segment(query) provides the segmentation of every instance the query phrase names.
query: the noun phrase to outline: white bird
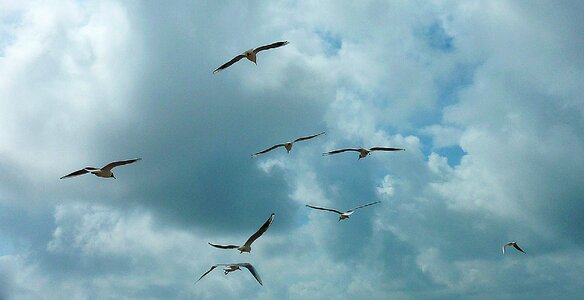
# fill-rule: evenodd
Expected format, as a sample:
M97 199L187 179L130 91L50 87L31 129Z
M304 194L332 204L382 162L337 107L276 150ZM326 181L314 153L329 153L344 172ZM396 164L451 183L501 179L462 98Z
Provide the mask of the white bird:
M287 41L280 41L282 42L277 42L259 47L254 49L250 49L235 57L226 63L217 68L213 73L214 74L227 68L240 60L244 57L253 62L257 65L256 58L257 53L261 51L281 47L290 43Z
M275 145L269 148L259 152L252 154L252 157L254 157L268 152L279 147L283 147L287 150L288 154L291 150L294 143L311 139L319 136L325 134L325 131L320 133L308 136L298 138L291 142L288 142Z
M199 278L195 284L200 280L206 275L219 266L225 266L224 270L224 274L227 275L231 272L233 272L237 270L241 270L240 267L246 267L258 282L259 284L263 286L262 280L261 279L255 268L249 263L233 263L231 264L220 264L214 265L206 272Z
M404 151L406 150L401 148L381 147L374 147L369 149L363 148L348 148L330 151L325 153L323 153L323 156L331 155L348 151L352 151L359 152L359 159L367 157L370 153L370 152L377 151Z
M245 244L241 246L235 245L223 245L213 244L209 242L207 243L210 245L217 248L226 249L236 249L240 251L240 253L247 252L251 252L251 244L265 232L266 232L272 223L275 215L276 214L272 213L268 220L261 226L259 230L252 235L245 243Z
M342 212L335 209L320 207L309 205L305 205L310 208L321 210L330 211L339 214L339 222L342 220L349 218L354 212L355 210L372 205L382 202L380 201L377 201L358 206L349 210L345 212Z
M132 159L112 162L108 164L101 168L90 167L86 167L77 171L71 173L60 178L63 179L77 176L82 175L87 173L91 173L99 177L108 178L112 178L116 179L112 170L113 168L124 165L133 163L142 159L137 157L136 159Z
M516 249L521 252L525 254L525 252L519 247L515 241L512 241L507 243L502 246L502 251L504 255L505 253L505 247L510 246L514 247Z

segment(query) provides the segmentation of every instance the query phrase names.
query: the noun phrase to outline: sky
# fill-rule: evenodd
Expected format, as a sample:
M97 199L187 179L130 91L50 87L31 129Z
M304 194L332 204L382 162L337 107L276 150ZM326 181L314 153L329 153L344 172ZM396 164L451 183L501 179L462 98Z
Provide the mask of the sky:
M571 299L584 298L584 83L584 1L450 1L150 1L0 0L0 300L25 299ZM101 167L110 161L142 157L138 163L114 169L117 180L87 175L59 181L59 177L86 166ZM214 75L211 71L247 49L278 41L290 41L287 46L259 53L256 65L245 59ZM207 243L242 244L274 212L274 222L248 253L212 248ZM245 269L224 276L218 268L196 284L196 280L215 263L252 262L265 283L261 287ZM323 157L321 153L342 147L399 146L407 151L392 153L375 152L359 161L355 152ZM382 204L364 208L340 223L334 213L307 209L306 204L346 209L375 200ZM296 144L289 154L282 148L252 159L249 155L272 145L324 131L327 135ZM501 245L515 240L527 254L510 249L503 256Z

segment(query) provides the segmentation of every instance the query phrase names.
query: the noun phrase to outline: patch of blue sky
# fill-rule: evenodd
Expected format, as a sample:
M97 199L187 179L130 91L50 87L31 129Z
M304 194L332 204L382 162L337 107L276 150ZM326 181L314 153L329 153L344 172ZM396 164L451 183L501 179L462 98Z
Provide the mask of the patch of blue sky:
M340 36L329 31L326 31L316 30L316 33L326 46L325 51L328 56L333 56L338 54L338 52L342 47L342 40Z
M424 40L430 48L445 52L449 52L453 51L455 47L454 42L454 37L447 34L442 25L438 22L434 22L423 31Z

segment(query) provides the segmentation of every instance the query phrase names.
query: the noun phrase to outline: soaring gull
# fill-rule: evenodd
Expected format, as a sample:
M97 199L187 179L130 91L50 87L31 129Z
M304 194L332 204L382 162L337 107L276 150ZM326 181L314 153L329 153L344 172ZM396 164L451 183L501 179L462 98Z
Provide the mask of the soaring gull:
M510 246L514 247L516 249L521 252L525 254L525 252L519 247L515 241L512 241L507 243L502 246L502 251L504 255L505 253L505 247Z
M206 272L199 278L195 284L200 280L206 275L219 266L224 266L224 274L226 275L237 270L241 270L240 267L246 267L258 282L259 284L263 286L262 280L261 279L255 268L249 263L233 263L231 264L220 264L214 265Z
M406 150L401 148L381 147L374 147L369 149L363 148L348 148L335 150L324 153L323 152L323 156L331 155L349 151L359 152L359 158L357 159L361 159L366 157L371 153L369 152L378 151L404 151Z
M349 210L345 212L342 212L335 209L320 207L310 205L306 205L307 207L320 210L330 211L339 214L339 222L344 219L348 218L353 214L355 210L372 205L382 202L380 201L377 201L358 206Z
M320 133L308 136L298 138L291 142L287 142L279 144L277 144L269 148L259 152L252 154L252 157L254 157L268 152L272 150L280 147L284 147L287 150L288 154L291 150L294 143L311 139L319 136L325 134L325 131Z
M286 41L280 41L282 42L277 42L259 47L254 49L250 49L235 57L226 63L217 68L213 73L214 74L227 68L240 60L244 57L253 62L257 65L256 58L257 53L261 51L279 47L287 45L290 42Z
M86 167L77 171L71 173L60 178L63 179L77 176L82 175L87 173L91 173L99 177L108 178L112 178L116 179L112 171L112 169L116 167L133 163L137 161L141 160L141 158L132 159L112 162L108 164L101 168L90 167Z
M268 220L260 227L258 231L253 234L245 243L245 244L241 246L235 245L223 245L213 244L209 242L208 244L214 247L224 249L236 249L240 251L240 253L247 252L251 252L251 244L265 232L266 232L272 223L275 215L276 214L272 213Z

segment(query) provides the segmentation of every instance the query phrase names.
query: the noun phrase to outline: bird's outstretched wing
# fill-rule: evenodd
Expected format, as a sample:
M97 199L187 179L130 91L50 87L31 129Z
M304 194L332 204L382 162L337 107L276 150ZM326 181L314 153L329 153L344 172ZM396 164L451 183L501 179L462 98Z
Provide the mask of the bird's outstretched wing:
M93 170L98 170L97 168L91 167L86 167L86 168L76 171L75 171L71 173L61 177L60 179L63 179L77 176L85 174L90 172Z
M259 152L252 154L252 157L254 157L268 152L279 147L282 147L286 145L284 144L279 144L275 145L269 148Z
M240 247L236 245L225 245L213 244L209 242L208 243L208 244L214 247L222 249L236 249Z
M329 208L320 207L309 205L307 204L306 206L310 208L316 209L318 210L322 210L334 212L338 214L340 214L344 213L337 210Z
M384 147L375 147L368 149L371 151L404 151L406 150L402 148Z
M322 132L320 133L308 136L298 138L292 142L295 142L293 143L306 140L314 138L319 136L325 134L325 132Z
M238 61L245 57L245 55L241 54L232 59L226 63L222 65L213 71L213 75L214 74L227 68Z
M131 159L127 160L119 161L112 162L103 167L102 166L102 170L110 170L116 167L133 163L141 160L141 158L137 158L135 159Z
M273 219L275 215L273 212L271 215L265 223L260 227L258 231L253 234L245 243L244 246L251 246L252 243L264 233L266 232L271 225L273 221Z
M505 246L507 245L503 245L502 248L502 253L505 254Z
M322 154L323 156L336 154L344 152L351 151L359 152L360 149L354 148L348 148L344 149L340 149L327 152L326 152Z
M372 205L379 203L381 203L381 201L377 201L373 202L366 204L355 207L347 211L348 212L354 211L358 209Z
M237 263L238 266L247 268L254 277L258 282L259 284L263 286L262 280L261 279L256 269L249 263Z
M258 47L253 50L256 54L261 51L279 47L289 44L289 42L287 41L280 41L282 42L277 42L270 44Z
M511 245L513 246L513 247L519 251L525 254L527 254L515 243Z
M195 284L199 281L205 276L217 267L219 265L213 265L210 269L201 276L195 283Z

